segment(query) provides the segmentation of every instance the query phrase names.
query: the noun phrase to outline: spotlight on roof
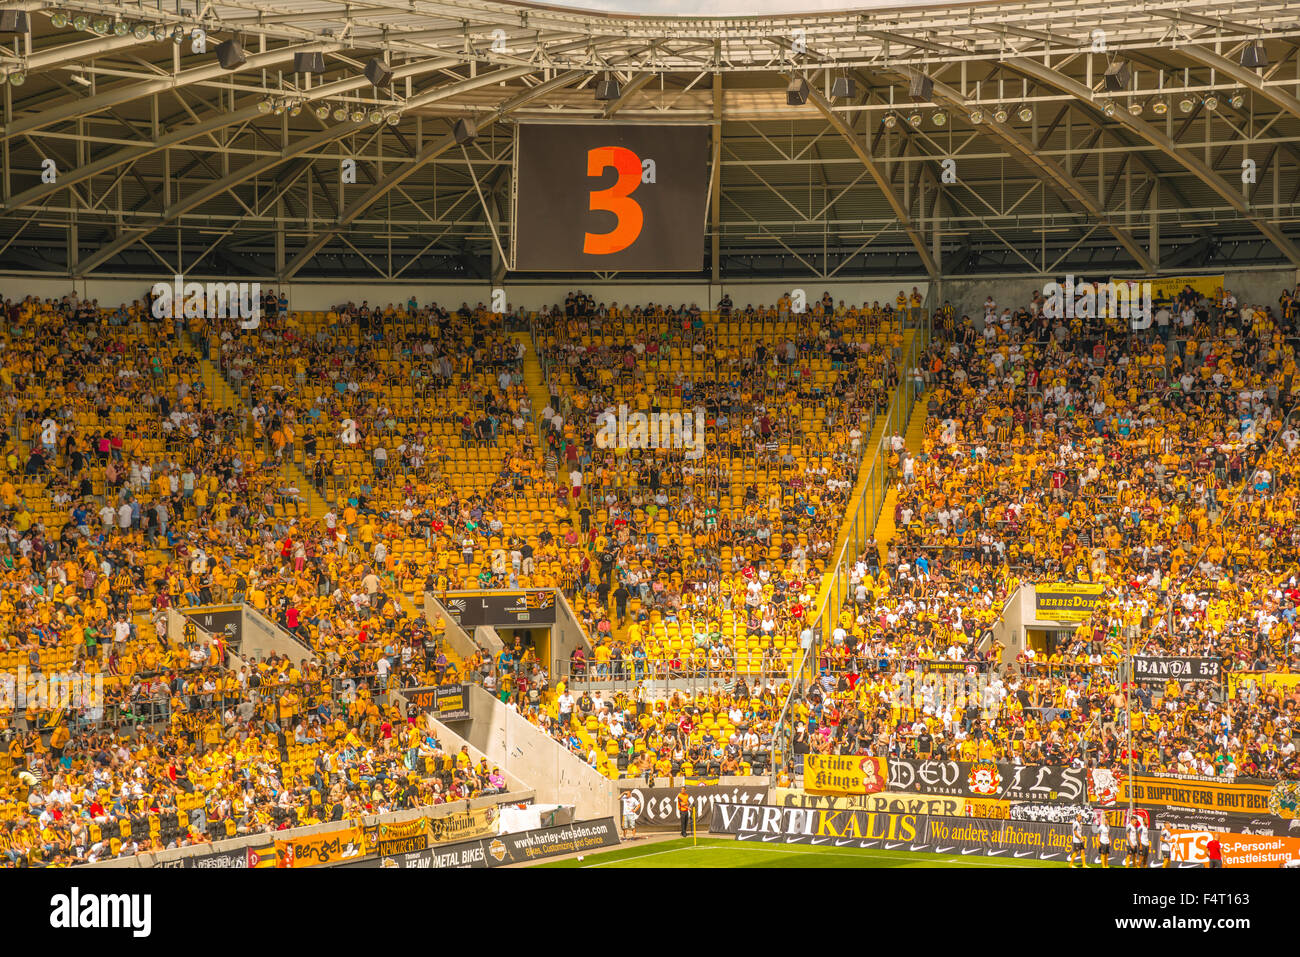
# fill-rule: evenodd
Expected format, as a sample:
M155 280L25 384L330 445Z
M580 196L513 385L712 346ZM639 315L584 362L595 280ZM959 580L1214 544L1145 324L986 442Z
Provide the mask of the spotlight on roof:
M236 70L247 62L247 57L238 38L234 37L221 43L216 48L217 58L222 69L228 70Z
M270 114L273 108L273 101L269 98L264 98L258 101L257 108L260 114Z
M1191 96L1184 94L1179 101L1179 108L1184 113L1190 113L1193 109L1195 104Z
M333 115L333 119L338 122L342 122L346 120L348 116L348 112L346 108L342 106L334 108Z
M595 89L595 100L605 102L617 100L621 94L620 84L612 74L607 72L597 83Z
M93 25L94 32L98 33L102 35L107 35L111 29L110 21L106 18L98 18Z
M1104 105L1102 111L1104 116L1108 118L1113 117L1117 111L1114 103L1108 100Z
M354 108L349 115L350 120L355 123L360 123L364 121L366 117L365 111L359 108Z
M1269 62L1263 44L1252 43L1242 49L1239 62L1241 66L1249 68L1258 68L1267 67Z
M809 85L807 79L801 76L792 78L787 88L787 104L791 106L800 106L806 103L809 93Z
M1153 102L1152 107L1153 112L1157 115L1165 115L1168 110L1168 102L1163 99L1157 99Z
M1128 109L1130 114L1135 117L1141 115L1143 111L1143 103L1136 101L1129 105Z
M368 118L371 124L375 125L379 125L383 122L384 116L381 110L376 108L369 111Z
M1205 97L1204 104L1207 110L1213 111L1217 110L1220 104L1219 98L1216 94L1212 93Z
M79 14L72 21L74 29L83 32L88 32L90 25L89 17L83 14Z
M18 70L8 75L8 80L11 85L17 87L23 85L26 79L26 72L22 70Z
M1126 61L1117 61L1110 64L1107 68L1104 75L1105 89L1110 92L1121 92L1127 90L1131 81L1131 69Z
M909 124L914 127L919 127L923 120L923 114L918 110L914 110L908 115L907 119Z
M891 129L895 127L897 122L897 119L894 113L890 112L891 113L886 113L883 119L884 126Z
M400 121L400 113L396 112L390 112L386 118L387 123L392 126L397 126Z
M326 120L330 114L330 108L328 104L320 104L315 109L315 116L320 120Z
M1017 115L1022 122L1028 122L1032 120L1033 116L1033 110L1027 105L1022 105L1018 111Z
M970 113L969 117L970 121L974 126L982 123L984 119L984 114L982 110L983 109L975 108Z
M151 31L149 25L145 23L138 23L133 26L132 32L136 39L142 41L147 40L151 35Z
M0 13L0 34L13 35L21 35L30 33L30 21L29 14L22 10L5 10Z
M126 36L130 31L130 26L127 22L120 20L116 20L113 26L113 31L116 36Z
M909 86L909 96L915 102L929 101L932 97L933 89L933 81L928 75L921 73L915 73L911 75Z
M832 97L838 99L852 99L856 94L856 85L855 81L852 77L845 75L834 77L832 84Z
M1237 92L1231 96L1230 101L1231 106L1235 109L1241 109L1244 105L1245 101L1244 94Z
M1004 123L1008 121L1009 114L1005 107L1000 106L994 111L993 116L994 120L998 123Z
M323 51L294 53L294 72L299 73L322 74L326 71Z
M453 129L453 135L456 143L462 145L473 142L477 137L477 127L476 122L472 119L466 119L462 118L457 121Z
M55 11L51 16L51 25L57 29L64 29L68 24L69 20L67 14L62 11Z
M945 112L941 110L934 112L931 118L935 126L942 126L946 124L947 117Z
M386 88L391 84L392 76L392 69L379 58L372 58L365 67L365 75L376 88Z

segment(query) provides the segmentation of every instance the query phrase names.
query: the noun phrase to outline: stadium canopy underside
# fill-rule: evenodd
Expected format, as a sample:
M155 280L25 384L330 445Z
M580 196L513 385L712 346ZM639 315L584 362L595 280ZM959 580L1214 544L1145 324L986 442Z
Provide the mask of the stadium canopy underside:
M0 35L0 73L4 73L0 262L3 268L72 276L236 273L280 278L496 279L507 274L510 247L513 132L519 122L709 124L712 135L703 278L918 276L1107 271L1130 275L1203 267L1300 264L1300 16L1284 2L1064 2L981 3L758 18L654 18L482 0L262 0L258 2L50 3L26 1L0 7L28 12L29 32ZM218 61L217 45L241 37L245 62L229 70ZM373 58L391 69L391 84L376 88L364 71ZM295 72L295 54L322 53L323 72ZM786 88L800 77L808 81L804 102L791 106ZM458 119L473 121L478 137L461 143L453 130ZM355 161L355 183L343 182L348 161Z

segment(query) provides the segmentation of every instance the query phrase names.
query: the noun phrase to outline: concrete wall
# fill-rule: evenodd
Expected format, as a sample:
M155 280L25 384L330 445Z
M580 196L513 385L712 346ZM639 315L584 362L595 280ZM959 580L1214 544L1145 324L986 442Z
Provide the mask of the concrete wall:
M500 767L514 775L532 789L538 802L575 806L576 819L585 820L616 814L618 789L615 783L597 772L519 714L476 685L469 687L470 720L446 723Z
M946 279L935 290L934 305L939 306L946 300L952 302L959 316L965 314L977 319L982 317L984 301L991 291L1000 309L1004 306L1016 307L1027 304L1036 292L1040 292L1045 284L1055 278L1065 278L1063 273L1059 277L1034 275L1005 277ZM1241 303L1261 303L1275 307L1282 288L1294 288L1298 279L1297 269L1287 267L1224 271L1225 283ZM1085 277L1090 281L1105 281L1112 275L1104 270ZM1186 274L1204 273L1211 270L1188 268ZM1179 270L1163 270L1163 274L1173 275L1182 274Z
M471 658L478 650L474 641L451 616L431 592L424 595L424 612L426 622L432 631L437 631L439 623L443 624L445 638L454 652L463 659Z
M153 867L159 863L224 851L232 851L251 846L262 846L274 841L338 830L345 826L345 822L324 822L319 824L275 832L261 832L196 846L136 855L132 858L108 860L80 867L123 868ZM406 822L422 817L436 819L460 812L490 807L505 803L515 804L533 800L532 792L492 795L470 800L348 819L358 821L362 828L382 823Z
M859 304L876 300L893 302L899 288L917 286L924 297L929 284L923 280L857 281L825 281L804 277L781 282L727 282L719 285L668 280L653 282L602 282L594 278L560 279L553 282L501 282L509 304L533 310L562 303L567 292L578 288L607 303L664 303L674 306L694 303L705 309L713 308L726 290L738 306L773 303L782 293L802 287L811 303L827 290L838 300ZM493 283L294 282L280 285L273 277L192 275L186 280L260 281L265 289L287 289L291 310L322 311L344 302L368 300L372 306L404 303L413 294L422 305L433 300L446 307L491 302ZM0 298L20 299L25 296L60 297L74 291L81 297L98 299L102 307L143 299L154 282L171 282L173 277L160 271L158 275L119 279L108 278L74 279L16 273L0 274Z
M592 660L592 649L589 639L564 595L556 589L556 623L551 629L550 652L550 661L547 666L549 674L554 676L563 673L562 664L567 663L573 651L579 647L583 648L588 661Z
M245 604L242 626L242 653L246 658L255 657L262 659L273 653L280 656L287 656L298 665L313 657L310 648L305 644L295 639L277 625L249 606Z

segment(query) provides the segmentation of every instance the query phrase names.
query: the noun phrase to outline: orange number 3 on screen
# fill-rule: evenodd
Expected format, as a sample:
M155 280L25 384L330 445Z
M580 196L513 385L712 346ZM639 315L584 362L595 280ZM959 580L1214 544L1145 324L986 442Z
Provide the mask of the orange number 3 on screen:
M618 218L614 229L606 233L584 233L584 254L605 255L619 252L629 247L639 237L643 224L643 212L641 206L630 197L641 181L642 171L641 161L634 152L623 147L600 147L589 150L587 172L588 177L602 175L607 167L614 166L619 176L610 188L590 192L590 207L592 211L602 210L611 212Z

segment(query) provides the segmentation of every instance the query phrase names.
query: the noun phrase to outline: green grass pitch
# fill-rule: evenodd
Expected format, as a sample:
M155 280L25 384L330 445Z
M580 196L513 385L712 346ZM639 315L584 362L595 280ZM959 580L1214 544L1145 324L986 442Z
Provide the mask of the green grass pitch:
M636 846L626 846L615 850L585 855L582 860L573 857L534 866L557 868L857 868L978 867L1066 867L1065 862L1046 862L1023 859L1013 861L976 855L960 856L846 848L740 843L731 838L700 838L697 845L687 838Z

